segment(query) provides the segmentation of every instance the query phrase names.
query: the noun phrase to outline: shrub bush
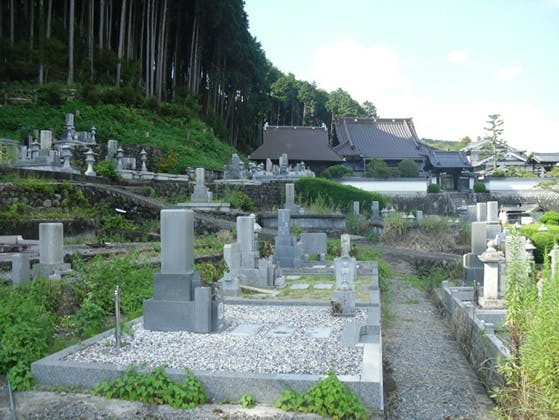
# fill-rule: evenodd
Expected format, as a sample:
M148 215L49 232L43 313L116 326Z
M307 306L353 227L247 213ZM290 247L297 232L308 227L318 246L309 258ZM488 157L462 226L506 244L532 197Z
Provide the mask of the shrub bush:
M428 185L427 190L428 193L438 193L440 192L440 188L438 184L433 184L433 183Z
M122 178L118 171L116 169L115 164L111 161L101 161L94 164L94 169L98 176L102 176L114 181L120 181Z
M245 211L256 211L256 206L252 199L245 193L241 191L232 191L230 190L225 192L224 201L225 201L230 203L231 207Z
M539 222L543 224L556 226L559 225L559 212L553 211L547 211L540 217Z
M345 176L354 176L354 172L352 169L340 164L341 165L334 165L329 167L321 173L321 177L329 179L336 179L341 178Z
M190 409L200 404L204 404L207 400L207 394L201 382L188 369L186 379L180 384L172 380L166 372L164 367L159 367L148 373L143 373L139 372L134 368L129 369L124 375L113 381L108 381L97 384L93 389L92 393L97 396L103 396L109 399L115 398L133 401L138 401L161 404L168 404L175 408Z
M371 208L372 201L378 201L381 209L386 207L389 201L387 197L378 193L364 191L354 187L343 185L334 181L320 178L299 178L295 183L295 187L301 202L306 206L310 206L315 202L319 200L327 200L331 208L338 208L347 213L352 207L354 201L359 201L362 208L366 210Z
M410 159L404 159L399 163L398 167L399 173L400 171L400 176L405 177L417 177L419 174L419 169L417 164L414 160Z
M374 158L366 165L365 174L367 177L384 178L395 177L399 177L400 175L398 168L394 168L389 166L387 162L383 160L378 158Z
M483 182L477 181L479 182L475 182L473 188L475 193L482 193L487 192L486 184Z
M46 105L59 106L65 103L65 94L63 90L60 85L56 84L46 84L38 88L37 93L37 97L39 105Z
M333 371L330 371L327 378L320 381L304 393L299 393L293 390L284 390L281 395L276 401L275 405L279 408L288 411L298 411L308 413L316 413L322 416L340 419L366 419L368 412L367 408L362 402L357 395L350 391L337 377Z

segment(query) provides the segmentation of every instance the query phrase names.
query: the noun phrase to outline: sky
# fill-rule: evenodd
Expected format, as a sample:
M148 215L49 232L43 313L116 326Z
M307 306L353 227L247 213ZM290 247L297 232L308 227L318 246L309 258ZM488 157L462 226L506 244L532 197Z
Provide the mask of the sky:
M367 99L376 105L379 116L383 118L412 117L419 137L458 141L467 135L473 140L484 136L489 114L499 114L504 122L502 138L512 147L529 152L559 152L559 0L245 0L250 32L259 42L272 64L284 73L293 73L297 79L316 83L317 87L329 92L341 88L362 104Z

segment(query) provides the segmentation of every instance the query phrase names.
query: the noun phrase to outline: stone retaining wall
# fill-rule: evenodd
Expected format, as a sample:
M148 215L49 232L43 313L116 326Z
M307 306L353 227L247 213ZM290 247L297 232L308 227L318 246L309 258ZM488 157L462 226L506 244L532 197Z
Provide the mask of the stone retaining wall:
M477 315L476 308L472 303L473 289L464 287L450 287L448 282L443 282L443 287L434 293L434 297L448 318L457 340L463 347L467 356L477 375L488 389L497 386L501 388L504 384L504 378L497 370L497 366L510 355L509 350L496 334L495 329L496 325L492 322L486 322ZM501 312L497 318L504 318ZM491 320L495 318L488 315Z

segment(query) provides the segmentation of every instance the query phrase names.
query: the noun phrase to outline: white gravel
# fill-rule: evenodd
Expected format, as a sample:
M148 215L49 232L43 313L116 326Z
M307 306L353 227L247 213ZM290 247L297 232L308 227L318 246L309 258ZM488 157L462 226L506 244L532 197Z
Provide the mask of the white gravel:
M133 337L122 338L125 344L117 355L114 346L114 337L104 338L96 343L66 357L66 360L90 363L94 362L128 366L132 365L154 367L163 365L171 368L207 371L300 374L323 374L333 367L338 375L357 375L361 373L363 351L361 346L346 347L340 344L340 335L345 323L356 319L362 321L366 320L366 310L358 308L356 318L333 317L327 306L272 306L225 305L225 319L228 325L222 333L202 334L186 332L159 332L144 330L141 321L133 326ZM240 324L262 324L262 328L255 336L241 336L230 333ZM305 330L315 327L332 327L331 334L326 338L315 338L305 335ZM281 326L296 328L291 336L271 337L266 335L272 328Z

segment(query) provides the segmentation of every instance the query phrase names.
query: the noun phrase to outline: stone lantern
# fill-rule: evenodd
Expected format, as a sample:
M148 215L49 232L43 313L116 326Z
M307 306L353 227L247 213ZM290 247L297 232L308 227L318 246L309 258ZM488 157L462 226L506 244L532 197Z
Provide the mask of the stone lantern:
M96 176L96 173L93 167L94 161L95 163L94 153L90 148L85 154L86 158L85 161L87 164L87 170L85 171L85 175L88 176Z

